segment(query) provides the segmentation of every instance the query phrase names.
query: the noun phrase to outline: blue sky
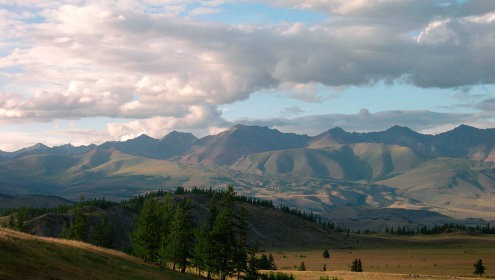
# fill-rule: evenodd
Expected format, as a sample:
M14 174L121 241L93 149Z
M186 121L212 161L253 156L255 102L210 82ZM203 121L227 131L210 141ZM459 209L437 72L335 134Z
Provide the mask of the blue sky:
M407 126L424 133L439 133L464 123L482 128L495 127L495 1L427 0L423 1L293 0L255 1L216 0L208 1L168 0L112 1L0 1L0 133L0 150L10 151L42 142L48 145L101 143L110 140L127 140L143 133L159 138L174 130L191 132L198 136L218 133L237 123L268 126L279 130L315 135L336 126L352 131L384 130L395 124Z

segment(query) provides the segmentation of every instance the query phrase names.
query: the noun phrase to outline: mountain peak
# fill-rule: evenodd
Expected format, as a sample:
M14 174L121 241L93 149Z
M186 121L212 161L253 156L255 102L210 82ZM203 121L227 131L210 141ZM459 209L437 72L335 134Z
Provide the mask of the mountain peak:
M452 130L453 131L467 131L465 132L472 131L476 131L481 129L479 129L468 125L462 124Z
M193 141L197 139L193 134L189 133L176 131L174 130L166 135L160 139L160 142L168 141L171 139L187 139Z
M142 134L137 137L133 139L128 140L126 141L139 140L141 141L146 140L157 140L151 137L146 134Z

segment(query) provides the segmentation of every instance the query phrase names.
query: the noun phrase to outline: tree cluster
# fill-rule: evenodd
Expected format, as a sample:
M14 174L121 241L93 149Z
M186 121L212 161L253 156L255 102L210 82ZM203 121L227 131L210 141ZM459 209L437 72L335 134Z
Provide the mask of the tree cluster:
M354 259L354 260L351 265L351 271L356 272L363 272L362 264L360 259L358 258L359 259Z
M198 274L206 275L210 279L214 277L221 279L234 276L238 278L242 276L247 279L259 279L260 275L257 271L261 259L257 259L255 250L247 246L247 225L244 213L234 207L235 192L231 186L225 192L211 192L209 209L211 214L201 225L195 225L192 214L192 207L190 201L184 198L175 206L170 194L166 194L162 203L155 197L150 197L145 200L138 219L136 231L132 235L134 252L147 261L156 263L163 267L171 267L174 271L177 267L184 273L187 267L194 267ZM267 262L269 266L274 267L273 257L265 257L262 262ZM184 194L187 190L179 189L175 193Z

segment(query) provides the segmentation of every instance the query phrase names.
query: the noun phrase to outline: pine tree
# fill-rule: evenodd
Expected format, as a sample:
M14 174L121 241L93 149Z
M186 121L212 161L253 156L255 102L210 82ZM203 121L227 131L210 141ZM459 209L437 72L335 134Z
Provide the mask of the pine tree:
M80 240L80 241L84 240L84 234L86 227L86 219L83 213L82 212L82 203L85 199L81 196L80 202L78 203L74 209L74 213L72 221L68 229L68 237L69 239Z
M260 276L257 269L258 264L258 260L256 258L256 251L254 248L250 253L248 259L247 269L245 277L246 280L255 280L259 279L259 275Z
M329 251L325 248L323 252L323 258L327 259L331 258L330 257Z
M268 257L268 266L270 270L276 270L277 268L274 261L273 255L270 253Z
M269 270L270 268L269 261L268 263L268 258L266 254L261 254L261 255L258 262L258 269L263 270Z
M115 233L112 226L107 220L105 216L103 216L100 222L93 226L90 232L89 237L89 242L98 246L100 246L110 248L113 246L113 242L115 237Z
M246 273L247 267L247 249L246 245L247 241L247 227L245 215L245 211L240 211L237 223L237 232L235 248L234 257L233 255L234 268L237 274L237 279L241 279L241 274Z
M133 244L133 248L135 253L146 261L154 262L157 261L158 251L160 244L160 233L161 227L160 222L161 216L161 212L157 201L152 198L145 199L145 201L138 218L136 230L131 237Z
M210 250L209 249L210 245L207 226L203 225L200 227L195 229L194 234L195 244L194 242L193 252L192 265L198 269L198 275L200 275L202 271L209 271L209 254Z
M356 272L361 272L363 271L362 266L361 260L359 259L354 259L354 261L352 263L351 267L351 271Z
M475 269L473 273L475 274L479 274L481 278L482 276L485 272L486 268L483 266L482 259L480 259L475 263L473 265Z
M170 193L166 193L163 203L160 208L161 216L160 230L159 231L158 237L160 241L159 245L160 244L158 252L158 262L161 269L166 268L167 258L167 244L170 232L171 223L175 213L174 204L173 199Z
M190 200L183 199L179 204L175 212L170 228L169 236L167 240L166 251L167 260L173 262L173 267L174 271L177 263L182 273L185 273L188 262L187 260L192 254L190 246L193 238L193 220L191 212Z
M212 257L213 266L212 267L213 272L219 275L222 280L226 279L227 276L232 276L235 268L232 257L235 250L235 229L233 221L233 198L235 194L232 187L229 187L227 191L221 195L220 208L211 229L211 236L212 248L215 253Z

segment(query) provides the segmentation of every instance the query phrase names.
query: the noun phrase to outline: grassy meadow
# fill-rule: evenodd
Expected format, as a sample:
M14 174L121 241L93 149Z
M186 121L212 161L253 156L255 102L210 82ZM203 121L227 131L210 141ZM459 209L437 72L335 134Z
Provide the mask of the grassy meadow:
M182 280L195 279L191 276L169 271L160 271L157 267L145 264L142 260L117 251L106 249L75 241L38 237L6 229L0 227L0 279L4 280L15 279L69 279L73 280L84 279L144 279Z
M265 252L272 254L278 269L295 275L297 279L317 279L321 276L329 275L330 280L335 276L344 280L351 279L408 279L419 276L426 276L437 275L435 279L443 279L447 277L459 277L463 279L475 277L473 265L478 259L482 259L487 270L484 277L495 277L495 237L486 235L478 236L470 236L466 234L448 234L437 236L419 236L384 239L382 244L378 241L371 242L357 248L347 249L333 249L329 245L330 257L327 261L322 256L323 248L310 250L276 250ZM350 265L355 258L360 258L363 264L364 273L350 273ZM305 263L307 271L303 272L297 271L301 261ZM323 272L323 265L326 265L327 272Z

